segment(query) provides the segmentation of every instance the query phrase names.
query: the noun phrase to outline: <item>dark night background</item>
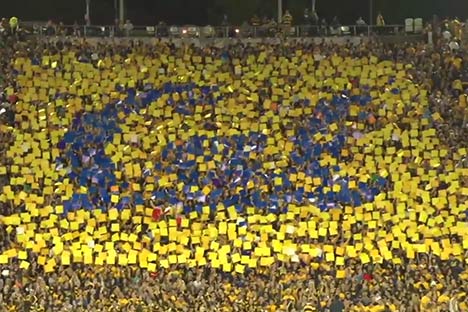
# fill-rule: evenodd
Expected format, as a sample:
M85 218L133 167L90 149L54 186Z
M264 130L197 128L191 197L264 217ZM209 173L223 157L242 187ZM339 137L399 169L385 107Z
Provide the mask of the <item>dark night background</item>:
M171 24L217 25L221 22L223 14L228 14L231 24L239 24L256 13L260 16L276 17L277 5L277 0L126 0L126 16L136 25L154 25L161 20ZM46 21L50 19L56 22L62 21L66 24L71 24L75 21L83 23L85 11L85 0L1 0L0 16L16 16L25 21ZM468 17L468 0L374 0L374 17L378 11L382 12L388 24L403 24L404 17L422 17L426 20L437 14L441 17L448 16L452 17L457 16L463 20ZM369 0L316 0L316 6L318 14L330 21L333 16L337 15L343 24L353 24L360 14L368 23L369 9ZM114 5L119 0L91 0L91 20L93 24L112 24L116 15ZM297 21L302 16L303 8L311 6L311 0L283 0L283 9L289 9Z

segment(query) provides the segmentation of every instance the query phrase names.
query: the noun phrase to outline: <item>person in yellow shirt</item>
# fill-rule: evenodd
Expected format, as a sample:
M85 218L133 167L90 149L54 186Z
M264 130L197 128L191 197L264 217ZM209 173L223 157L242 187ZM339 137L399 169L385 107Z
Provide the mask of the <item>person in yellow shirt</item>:
M11 34L16 34L18 30L18 18L14 16L10 18L9 23Z
M463 60L462 59L461 57L457 56L456 55L453 59L452 64L457 68L455 69L460 70L462 65Z
M452 34L457 40L461 40L462 38L462 25L460 21L459 21L457 17L455 17L450 23L450 30Z
M286 36L290 34L291 30L291 26L293 21L293 17L292 16L288 10L286 10L284 15L282 16L281 31L284 36Z
M282 23L286 26L291 26L293 21L293 17L292 16L288 10L286 10L285 13L282 18Z
M385 22L383 15L379 12L376 19L376 31L378 34L382 34L384 32Z
M310 312L317 311L315 307L311 304L306 304L303 309L303 312Z
M377 27L384 27L385 25L385 21L383 15L379 12L376 19L376 23Z

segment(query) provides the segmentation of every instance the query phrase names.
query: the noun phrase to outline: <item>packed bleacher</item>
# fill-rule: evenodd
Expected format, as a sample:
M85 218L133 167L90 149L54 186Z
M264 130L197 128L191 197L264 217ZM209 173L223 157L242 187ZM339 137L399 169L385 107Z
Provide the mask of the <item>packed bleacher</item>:
M465 46L451 50L442 39L431 46L423 43L387 44L364 40L358 45L286 41L279 44L234 42L226 46L198 46L168 42L90 43L83 39L36 40L6 37L1 47L0 160L0 311L412 311L468 311L468 209L467 110L468 66Z

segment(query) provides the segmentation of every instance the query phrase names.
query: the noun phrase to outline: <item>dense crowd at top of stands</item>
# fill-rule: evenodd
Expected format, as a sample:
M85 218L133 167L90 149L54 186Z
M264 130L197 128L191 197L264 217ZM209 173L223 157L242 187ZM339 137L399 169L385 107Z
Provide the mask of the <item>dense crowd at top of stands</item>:
M179 45L169 42L89 43L82 39L20 41L9 35L1 45L0 176L3 190L0 199L0 311L464 311L468 310L467 281L468 224L467 119L468 55L462 42L455 50L441 37L431 45L422 42L397 45L364 40L359 44L284 42L278 44L234 42L224 47Z
M450 45L457 45L461 39L463 31L468 27L466 23L461 22L457 17L451 19L447 18L441 19L435 14L432 19L424 22L421 18L404 20L404 25L387 25L382 14L378 13L374 23L369 23L360 15L352 26L343 26L336 15L329 21L324 18L319 18L316 12L306 9L302 17L292 16L287 10L279 23L274 19L265 16L261 17L255 15L240 25L232 25L229 21L228 15L224 15L220 26L214 27L208 25L204 27L186 26L171 26L162 21L156 25L136 26L129 20L120 20L116 19L114 24L105 26L92 25L87 20L84 26L75 21L74 25L66 25L62 22L51 20L44 22L20 22L15 16L9 19L3 18L0 22L0 35L14 33L20 37L33 34L45 36L110 37L134 36L177 37L191 38L200 36L205 37L279 37L287 36L306 37L345 35L361 36L366 35L400 35L404 33L409 33L429 35L431 43L434 37L441 37L450 41Z

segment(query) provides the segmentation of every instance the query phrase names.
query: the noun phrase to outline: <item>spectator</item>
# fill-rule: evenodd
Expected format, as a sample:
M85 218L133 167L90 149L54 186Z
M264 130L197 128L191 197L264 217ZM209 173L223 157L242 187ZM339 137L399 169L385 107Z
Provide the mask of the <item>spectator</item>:
M161 21L158 23L157 30L158 37L166 37L170 34L168 34L168 29L167 24L163 21Z
M123 29L125 33L125 36L130 36L134 28L134 27L130 20L128 18L123 26Z
M224 14L223 17L221 24L221 26L226 27L230 25L228 19L228 15L226 14Z
M239 31L240 36L243 37L249 37L254 35L254 32L257 31L250 26L253 26L246 21L244 21L241 25ZM231 32L229 35L229 37L233 37L237 35L236 34L234 30L231 30Z
M315 10L311 13L310 17L311 33L311 35L319 35L320 33L320 20L318 15L316 11Z
M450 19L447 17L445 17L443 21L441 23L441 30L442 32L447 31L451 32L450 31Z
M320 25L321 35L323 36L327 36L328 34L328 24L325 18L322 18Z
M455 18L450 21L449 26L449 30L453 36L456 40L461 40L462 38L462 24L458 19L456 16Z
M448 30L444 30L442 33L442 38L443 38L445 42L450 42L452 37L452 36L451 32L447 29Z
M304 10L302 23L304 24L302 25L310 25L311 23L311 14L310 16L308 8L305 8Z
M67 30L64 25L63 22L59 22L59 23L56 27L56 31L57 35L61 36L65 36L68 35L67 32Z
M366 22L365 22L361 16L357 19L356 24L356 25L361 27L363 26L367 26Z
M307 36L313 34L312 25L312 17L309 12L308 8L305 8L304 10L302 24L301 32Z
M77 22L76 20L73 25L73 36L77 37L81 37L82 33L81 32L81 27Z
M361 16L357 19L356 24L356 30L357 34L364 34L368 32L367 29L367 25L363 18Z
M292 16L288 10L286 10L282 18L281 33L281 35L285 36L289 36L290 35L292 30L291 27L293 21L293 17Z
M376 29L378 34L382 34L385 33L385 21L383 15L379 12L376 19Z
M428 23L427 22L426 28L425 26L424 32L426 36L427 40L427 44L431 46L434 44L434 33L432 28L432 24Z
M282 21L283 25L287 26L291 26L293 22L293 18L289 11L287 10L286 10L282 18Z
M256 15L258 14L254 14L251 19L250 21L250 25L254 27L256 27L260 26L261 22L260 18Z
M123 29L122 29L120 20L117 18L114 19L113 30L113 34L115 37L119 37L123 35L122 34Z
M0 22L0 38L6 37L9 33L9 26L7 20L6 22L6 18L2 18Z
M91 23L90 16L86 13L84 16L85 25L88 27L92 26L91 25Z
M258 30L257 31L257 36L264 37L268 37L269 35L269 29L271 21L270 20L267 16L264 16L261 21L261 24Z
M449 312L458 312L460 311L459 308L458 302L456 297L452 297L450 300L449 305Z
M46 25L46 31L45 31L47 36L52 36L56 35L56 27L53 21L51 20L49 20Z
M338 295L331 301L330 308L330 312L344 312L345 310L345 306L340 297Z
M458 41L454 39L453 40L452 39L448 45L450 49L452 52L456 52L458 51L460 47Z
M379 27L384 27L385 25L385 21L383 15L379 12L376 19L376 26Z
M315 26L319 25L320 20L318 15L316 11L314 11L316 10L312 11L311 17L310 15L311 24Z
M267 17L264 17L264 19L262 23L262 29L263 35L265 35L271 37L275 37L276 35L277 28L277 24L275 20Z
M341 32L341 24L337 16L334 16L331 23L331 28L332 34L337 35L339 35Z
M431 23L431 27L433 31L433 41L436 45L441 36L442 32L441 26L441 22L438 16L434 14Z
M0 26L3 30L7 30L9 27L9 23L7 19L5 18L1 18L0 22Z
M16 35L18 31L19 27L18 20L18 18L14 16L10 18L9 23L9 29L12 35Z

